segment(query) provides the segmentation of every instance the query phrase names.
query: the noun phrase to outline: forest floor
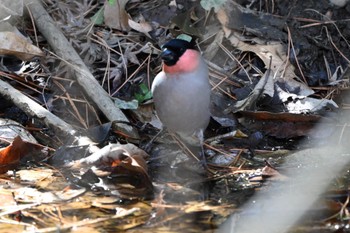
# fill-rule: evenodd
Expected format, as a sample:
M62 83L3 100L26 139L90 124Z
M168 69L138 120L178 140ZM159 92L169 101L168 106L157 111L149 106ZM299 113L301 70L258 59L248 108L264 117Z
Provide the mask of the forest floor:
M327 180L319 175L302 175L310 187L323 181L325 186L309 199L313 204L301 213L304 219L287 232L346 232L349 227L347 157L338 164L335 154L348 154L335 149L347 148L349 134L348 126L350 62L350 2L345 1L344 5L335 1L250 1L246 0L226 1L188 1L184 0L160 1L123 0L95 1L46 0L42 1L32 0L23 2L28 13L9 21L13 29L0 31L0 83L2 126L1 136L3 145L0 155L0 191L2 196L0 232L69 232L79 230L86 232L216 232L230 216L245 217L245 205L255 199L255 194L288 187L302 193L306 190L291 182L294 173L302 174L302 169L332 171ZM208 64L212 95L211 106L212 120L205 133L204 151L208 161L208 169L203 169L198 148L189 148L173 135L166 133L149 144L161 127L154 110L150 88L153 78L161 70L160 47L167 41L185 33L193 39ZM295 160L294 152L302 152L309 160ZM331 146L334 150L318 151L324 145ZM249 212L248 214L257 219L262 212ZM275 200L270 196L266 196L267 205ZM286 200L283 211L289 212ZM311 155L316 153L320 155L316 159Z

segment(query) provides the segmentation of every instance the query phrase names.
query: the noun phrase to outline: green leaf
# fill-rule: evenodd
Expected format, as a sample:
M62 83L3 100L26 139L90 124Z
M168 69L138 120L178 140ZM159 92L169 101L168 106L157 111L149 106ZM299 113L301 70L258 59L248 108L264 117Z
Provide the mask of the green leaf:
M144 83L143 83L139 85L140 92L136 93L135 94L134 96L136 100L140 103L144 102L146 100L150 99L152 97L152 93L151 92L148 88Z
M141 83L139 87L141 91L142 94L147 94L145 93L149 92L149 90L147 86L143 83Z
M116 0L108 0L108 3L112 6L116 4Z
M147 100L152 98L152 93L153 92L149 91L144 95L144 100Z
M137 109L138 107L138 105L139 101L134 99L134 100L129 101L125 101L117 98L114 98L114 103L118 108L123 109Z
M178 39L184 40L188 42L191 42L192 38L191 36L185 34L181 34L176 37Z
M91 17L91 21L92 21L94 25L102 25L104 22L104 7L102 7Z
M138 93L135 93L134 97L139 103L142 102L143 98L143 95Z

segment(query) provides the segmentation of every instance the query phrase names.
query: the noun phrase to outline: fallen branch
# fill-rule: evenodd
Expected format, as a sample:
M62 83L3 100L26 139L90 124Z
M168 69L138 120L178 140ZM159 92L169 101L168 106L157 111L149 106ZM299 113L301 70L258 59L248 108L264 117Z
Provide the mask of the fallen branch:
M27 115L41 120L55 132L59 133L60 135L76 137L77 136L77 132L72 126L50 112L28 97L26 96L6 82L0 80L0 95L9 100L13 103L20 109L27 114Z
M126 117L120 109L116 107L109 95L106 92L99 84L84 63L80 57L63 34L59 28L57 28L53 20L42 6L39 0L29 0L27 3L27 7L31 12L38 28L58 56L71 67L73 68L75 76L73 75L78 84L82 87L85 92L110 121L125 122L129 122ZM130 126L126 124L119 124L120 129L124 131L128 136L136 138L138 137L137 132Z

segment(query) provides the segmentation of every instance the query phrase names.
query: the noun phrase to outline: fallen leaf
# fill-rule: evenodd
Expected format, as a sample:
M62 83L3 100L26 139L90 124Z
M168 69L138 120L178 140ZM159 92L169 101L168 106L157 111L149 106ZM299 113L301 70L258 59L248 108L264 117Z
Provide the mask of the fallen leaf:
M274 92L274 88L273 75L271 71L267 70L264 75L259 81L257 85L255 86L253 91L251 92L247 98L236 102L236 104L232 107L235 109L232 109L233 111L254 110L256 102L257 102L258 98L262 96L263 94L268 95L273 98Z
M17 204L15 200L13 195L12 190L5 189L1 188L3 189L0 189L0 193L1 199L2 200L0 204L0 209L3 210L7 208L7 207L11 207L16 205ZM1 212L0 214L1 216Z
M22 60L27 61L32 59L35 57L43 57L44 53L37 47L33 45L27 40L24 37L13 32L0 32L0 55L3 55L14 56Z
M284 181L288 179L288 177L287 176L280 173L280 172L269 166L264 166L266 167L262 168L262 178L263 180L266 179L277 181Z
M276 170L273 168L269 166L265 166L262 170L262 176L270 177L275 176L280 176L280 173Z
M325 99L320 100L310 97L307 97L315 93L307 84L299 81L295 72L295 68L289 61L288 55L283 43L275 39L280 38L285 34L281 28L284 24L284 21L273 16L270 17L262 13L257 15L252 11L241 6L233 2L227 1L223 7L217 13L217 17L221 24L225 33L225 37L231 42L232 46L242 51L251 52L258 56L263 62L267 70L263 76L248 97L239 101L226 110L235 112L246 110L255 110L258 100L268 95L271 99L280 100L280 111L286 111L292 113L314 113L319 114L329 109L334 109L338 108L334 101ZM257 37L250 39L256 44L246 43L246 39L241 35L243 29L250 32ZM265 20L276 20L276 24L267 26ZM270 37L264 36L266 32ZM254 17L248 20L248 16ZM267 44L266 39L270 39ZM252 22L250 21L256 21L261 23Z
M114 187L124 197L139 197L146 198L150 196L153 191L152 183L148 175L148 170L145 158L147 158L148 154L134 145L132 144L111 144L104 147L100 150L85 158L71 163L68 165L73 169L81 169L86 170L85 175L92 170L95 175L102 179L100 183L104 187L108 186L108 190ZM88 179L91 184L91 173ZM93 167L95 169L89 169Z
M275 82L286 82L289 86L293 86L295 89L299 89L299 94L306 96L313 94L313 90L305 84L294 79L298 76L294 73L295 67L290 62L282 43L278 41L274 41L270 40L267 45L265 40L264 41L256 37L254 40L255 44L245 43L241 36L240 30L246 30L246 27L242 25L244 23L240 17L247 16L246 14L255 18L259 22L265 23L259 17L254 15L253 12L247 12L248 10L235 3L227 0L217 13L217 17L221 24L225 33L225 37L230 41L233 46L242 51L254 52L264 63L267 69L271 69ZM258 29L264 30L268 29L268 25L255 25L259 28L252 28L252 30L258 31ZM276 30L276 33L270 33L275 29L272 27L268 35L278 35L279 30ZM246 22L254 21L253 19ZM270 60L271 62L271 68L270 65ZM281 38L282 34L280 37L276 37Z
M20 170L16 172L16 175L19 175L21 181L26 181L27 185L30 185L43 189L47 188L48 186L52 186L52 184L56 179L56 177L52 174L54 174L53 170L49 169L41 168L34 168L30 169L26 169Z
M44 148L43 146L25 141L22 140L21 137L17 136L10 145L4 148L0 149L0 174L5 173L9 170L17 168L18 165L21 159L26 156L33 154L33 152L41 150Z
M92 21L94 25L102 25L104 21L104 7L100 8L91 18L91 22Z
M179 14L172 18L171 22L176 26L185 34L200 37L201 34L199 29L196 27L192 26L191 17L191 10L190 10L183 13Z
M125 10L125 5L127 4L128 0L107 0L105 1L104 10L104 21L107 26L111 28L123 31L127 31L130 29L128 21L129 19L127 12Z
M65 202L72 199L77 197L83 194L86 190L85 188L76 189L72 189L59 191L55 191L41 192L34 188L24 187L23 188L19 188L15 190L14 191L14 195L17 201L19 201L27 203L48 203Z
M9 170L14 169L18 166L21 156L22 151L23 153L23 142L19 136L17 136L12 143L8 146L0 150L0 173L5 173Z
M11 142L13 141L15 137L20 136L22 140L34 143L37 143L36 139L19 123L13 120L9 119L0 118L0 136L1 138Z
M147 22L143 19L140 20L140 22L135 22L134 20L130 19L128 21L129 26L133 29L139 32L143 33L149 37L150 37L148 33L149 32L153 30L153 29L150 23Z
M240 111L239 114L246 119L240 123L244 125L248 126L252 129L265 132L264 134L278 138L293 138L308 135L315 126L320 119L327 120L327 119L317 115L294 114L286 112L278 113L274 113L263 111ZM330 130L327 131L331 132Z

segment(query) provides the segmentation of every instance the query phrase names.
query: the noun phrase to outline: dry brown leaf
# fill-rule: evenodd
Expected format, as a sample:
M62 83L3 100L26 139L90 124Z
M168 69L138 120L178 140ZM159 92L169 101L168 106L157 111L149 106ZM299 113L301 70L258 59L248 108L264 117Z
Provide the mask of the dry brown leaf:
M0 203L0 209L3 210L5 209L5 211L7 207L11 207L16 205L17 204L15 200L13 195L12 190L2 189L4 188L0 189L1 202Z
M185 204L182 208L185 213L189 213L207 211L211 211L217 213L222 213L223 216L227 216L228 214L226 210L227 208L231 209L231 212L234 205L222 205L218 206L212 205L208 202L198 202L192 201L194 202L188 202L186 206Z
M19 136L17 136L12 143L8 146L0 150L0 173L5 173L9 170L14 169L18 166L23 150L24 149L23 142Z
M20 136L22 140L34 143L37 143L36 139L31 135L29 131L28 131L19 123L13 120L9 119L0 118L0 136L1 138L11 142L13 141L15 137Z
M18 165L20 161L23 157L28 156L33 154L33 152L37 152L41 151L44 147L40 145L22 140L20 136L16 136L10 145L4 148L0 149L0 173L6 173L8 170L15 169ZM35 153L36 157L37 153Z
M282 181L287 179L288 178L284 175L283 175L279 172L273 168L269 166L265 166L262 170L262 175L263 179L268 178L271 180L278 180Z
M132 144L111 144L104 147L86 158L70 163L73 169L84 169L88 172L92 165L94 166L93 173L99 177L102 178L109 176L108 181L121 193L130 196L148 195L153 189L153 187L147 171L148 170L145 158L147 158L148 154L134 145ZM118 179L122 177L122 180Z
M30 188L24 187L23 188L19 188L15 190L14 191L14 197L15 195L17 201L19 201L29 203L51 203L64 201L70 200L79 196L83 194L86 190L85 188L77 189L71 189L59 191L45 192L38 191L38 190L34 188Z
M32 59L35 57L40 57L44 56L44 53L37 47L33 45L29 42L24 37L17 34L13 32L0 32L0 55L3 55L14 56L22 60L27 61Z
M287 54L281 42L275 41L269 41L269 44L264 44L265 42L260 40L261 43L253 45L251 44L245 43L238 33L230 28L234 28L234 25L230 25L234 22L232 16L229 14L235 6L234 3L228 2L217 12L217 17L221 24L225 33L225 37L230 41L232 45L242 51L246 51L255 53L264 63L266 68L269 69L270 68L275 81L287 82L289 86L300 89L300 94L307 96L315 92L305 84L297 81L294 79L298 76L294 73L295 68L289 61ZM258 37L255 42L259 42ZM270 66L270 62L271 60L271 68Z
M288 61L287 55L283 47L282 43L276 42L272 42L268 45L258 45L260 44L253 45L246 43L242 41L234 33L228 37L232 45L242 51L246 51L255 53L264 63L266 68L268 68L271 60L271 71L275 81L283 81L288 82L289 85L293 87L299 87L303 95L307 96L314 93L312 89L305 84L297 81L294 79L298 76L294 73L295 67L290 63Z
M19 176L21 181L25 181L29 184L34 185L38 188L44 189L49 186L52 186L52 184L56 179L57 178L53 175L54 173L55 172L51 169L39 168L35 168L31 169L24 169L16 172Z
M107 0L105 1L104 10L104 21L107 26L111 28L123 31L127 31L130 29L128 21L129 19L127 12L125 10L125 5L127 4L128 0L117 0L113 2L115 3L111 3Z
M149 37L150 37L148 33L149 32L153 30L153 29L150 23L147 22L143 19L140 20L140 22L137 22L131 19L129 19L128 22L130 27L135 30L139 32L143 33Z
M126 162L124 160L130 161L131 165L139 167L147 173L147 165L145 159L149 155L144 151L132 144L109 144L86 158L76 161L72 163L73 168L77 168L81 167L85 165L92 165L99 166L109 164L111 167L119 165Z
M200 31L196 26L195 28L191 22L191 17L193 10L189 10L182 13L178 14L171 19L172 24L176 26L185 34L192 35L197 37L201 37L201 35Z

